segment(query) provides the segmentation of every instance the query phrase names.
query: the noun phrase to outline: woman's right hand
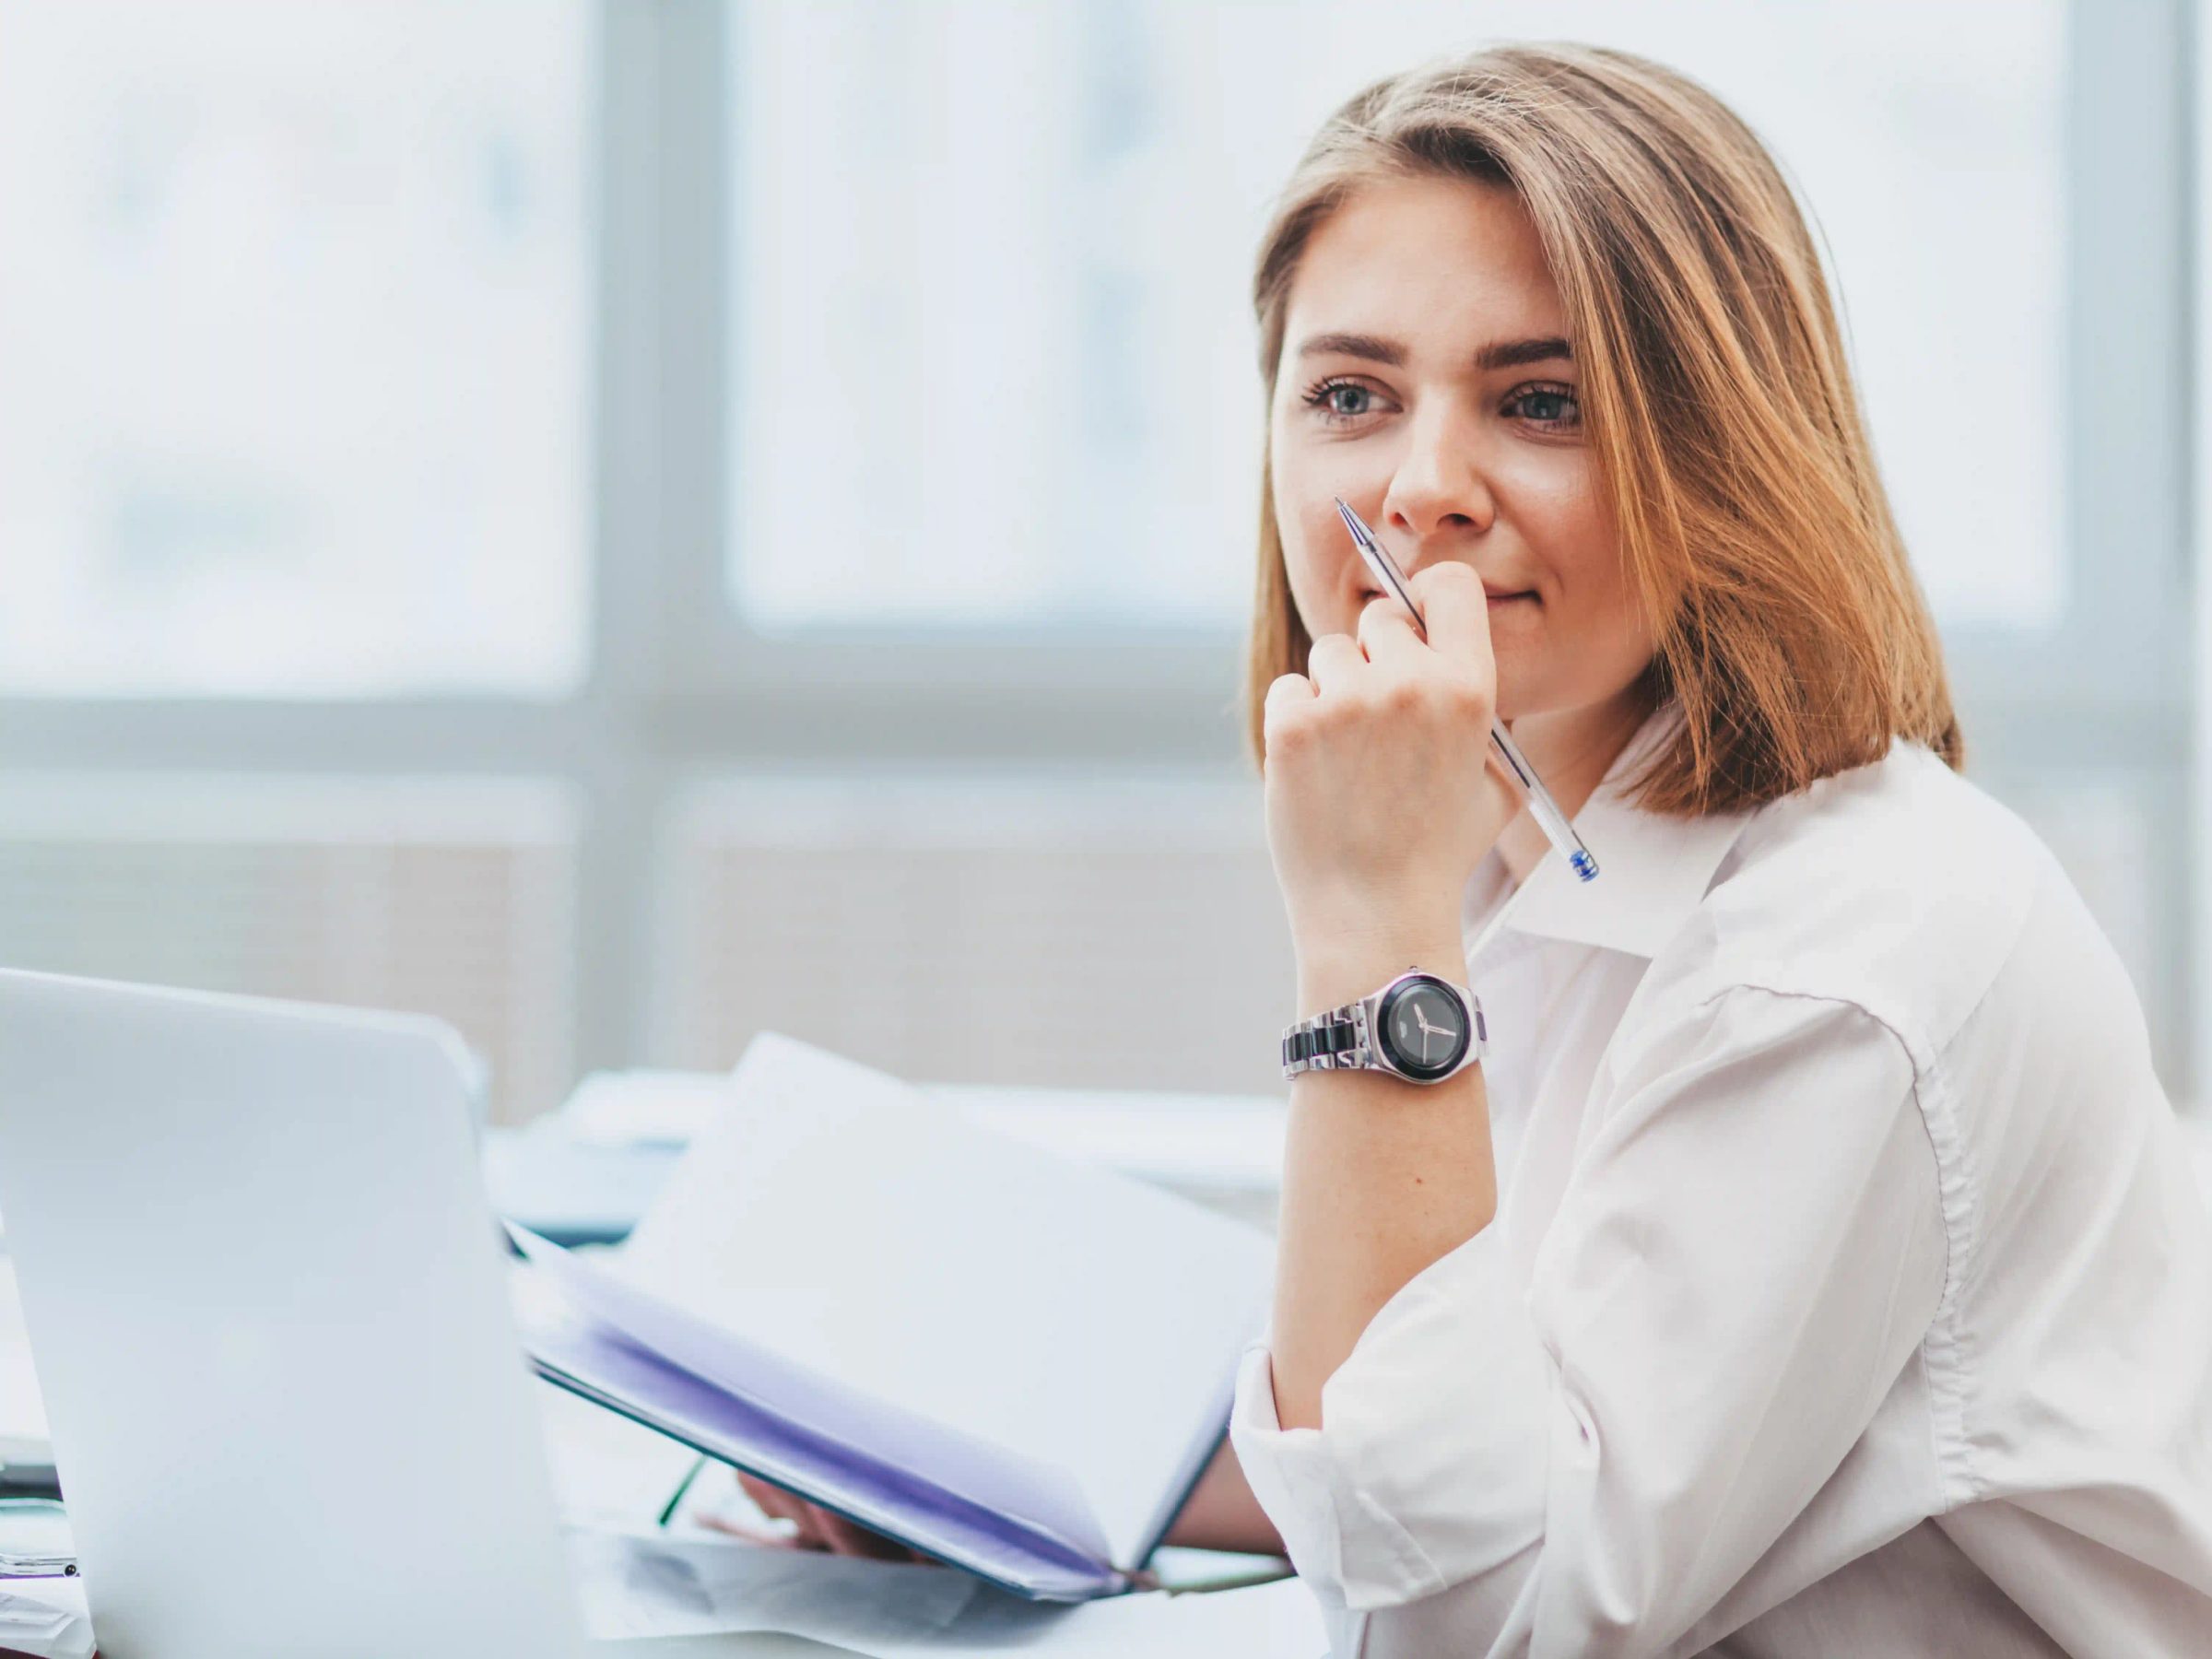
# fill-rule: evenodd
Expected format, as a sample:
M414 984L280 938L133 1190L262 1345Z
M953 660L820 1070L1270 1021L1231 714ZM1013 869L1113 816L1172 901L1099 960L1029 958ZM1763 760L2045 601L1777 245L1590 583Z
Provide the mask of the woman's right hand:
M810 1550L889 1561L919 1562L929 1560L911 1548L741 1471L736 1479L747 1497L768 1518L790 1523L794 1530L787 1537L766 1535L731 1520L710 1514L699 1518L703 1525L776 1547Z
M1172 1525L1167 1542L1182 1547L1266 1554L1281 1554L1281 1540L1253 1495L1229 1442L1225 1439ZM931 1559L741 1471L736 1478L748 1498L768 1518L788 1522L794 1530L788 1537L768 1535L732 1521L707 1514L700 1524L777 1547L806 1549L891 1561L926 1561Z
M1428 619L1425 641L1394 600L1377 598L1359 616L1357 636L1329 635L1312 643L1306 675L1285 675L1271 687L1264 708L1267 836L1302 967L1359 941L1382 944L1383 958L1395 958L1406 941L1456 943L1459 898L1474 867L1519 810L1521 804L1492 762L1489 736L1497 692L1485 592L1473 568L1450 560L1418 571L1409 583Z

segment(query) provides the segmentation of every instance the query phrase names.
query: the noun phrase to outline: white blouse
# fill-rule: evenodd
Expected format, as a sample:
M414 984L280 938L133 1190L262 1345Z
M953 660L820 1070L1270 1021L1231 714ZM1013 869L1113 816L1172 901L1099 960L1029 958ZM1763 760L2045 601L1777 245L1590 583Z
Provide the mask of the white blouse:
M1376 1316L1324 1392L1321 1430L1278 1428L1265 1345L1247 1353L1231 1431L1254 1491L1331 1618L1336 1653L1806 1659L1818 1655L2212 1655L2212 1233L2124 970L2048 853L2018 821L1916 745L1746 816L1668 821L1629 806L1616 787L1665 730L1656 716L1576 821L1603 870L1587 887L1549 859L1498 914L1505 877L1494 855L1470 886L1470 971L1493 1045L1484 1067L1501 1189L1495 1223L1414 1278Z

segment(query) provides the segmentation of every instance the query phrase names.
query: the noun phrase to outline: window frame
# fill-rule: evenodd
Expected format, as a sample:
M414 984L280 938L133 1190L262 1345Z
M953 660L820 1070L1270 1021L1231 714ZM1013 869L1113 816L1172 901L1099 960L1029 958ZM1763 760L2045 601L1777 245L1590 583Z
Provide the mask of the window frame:
M566 782L580 802L575 1059L579 1070L647 1060L654 841L667 805L688 780L740 763L799 760L1052 766L1241 766L1236 640L1230 634L848 631L772 639L747 629L733 607L724 569L728 220L722 0L601 0L595 116L593 618L587 682L569 700L406 699L369 702L0 698L0 768L530 775ZM2038 770L2117 782L2144 814L2172 903L2159 907L2158 989L2147 1008L2168 1083L2181 1096L2212 1070L2212 1035L2194 1056L2185 1035L2199 978L2212 980L2212 920L2192 920L2211 879L2189 838L2192 814L2212 818L2212 792L2193 789L2191 583L2195 10L2186 0L2074 0L2067 19L2067 619L2054 641L1954 629L1947 648L1976 769L1997 782Z

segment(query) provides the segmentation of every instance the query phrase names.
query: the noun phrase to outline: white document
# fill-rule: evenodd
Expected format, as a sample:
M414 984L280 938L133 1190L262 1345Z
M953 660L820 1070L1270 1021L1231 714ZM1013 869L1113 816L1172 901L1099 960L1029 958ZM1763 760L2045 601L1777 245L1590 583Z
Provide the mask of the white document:
M26 1655L30 1659L93 1659L95 1645L81 1578L65 1578L8 1581L6 1589L0 1592L0 1649Z
M595 1640L773 1631L853 1647L860 1643L911 1643L929 1640L951 1625L977 1595L1001 1595L969 1574L933 1565L889 1563L718 1540L679 1539L652 1533L571 1528L567 1536L588 1630Z
M618 1258L618 1272L658 1300L848 1389L1073 1477L1118 1568L1133 1568L1155 1542L1219 1440L1241 1348L1263 1326L1273 1253L1264 1235L1134 1180L1058 1158L982 1127L914 1087L788 1039L764 1034L747 1051L723 1113L703 1130Z
M1325 1630L1312 1596L1296 1580L1206 1594L1136 1594L1070 1606L1026 1602L947 1569L722 1543L665 1539L654 1535L576 1530L569 1535L589 1630L598 1640L772 1631L799 1635L877 1659L924 1654L951 1659L1016 1651L1065 1659L1320 1659L1329 1651Z

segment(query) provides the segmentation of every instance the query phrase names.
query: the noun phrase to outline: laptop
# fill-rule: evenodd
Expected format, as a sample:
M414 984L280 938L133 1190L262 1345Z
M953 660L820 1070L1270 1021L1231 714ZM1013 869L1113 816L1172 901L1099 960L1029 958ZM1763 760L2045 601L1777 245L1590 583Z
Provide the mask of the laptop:
M535 1391L511 1321L503 1246L477 1177L464 1050L452 1030L433 1020L0 971L0 1202L95 1627L105 1659L564 1659L572 1655L791 1654L833 1651L779 1636L587 1643L556 1519Z

